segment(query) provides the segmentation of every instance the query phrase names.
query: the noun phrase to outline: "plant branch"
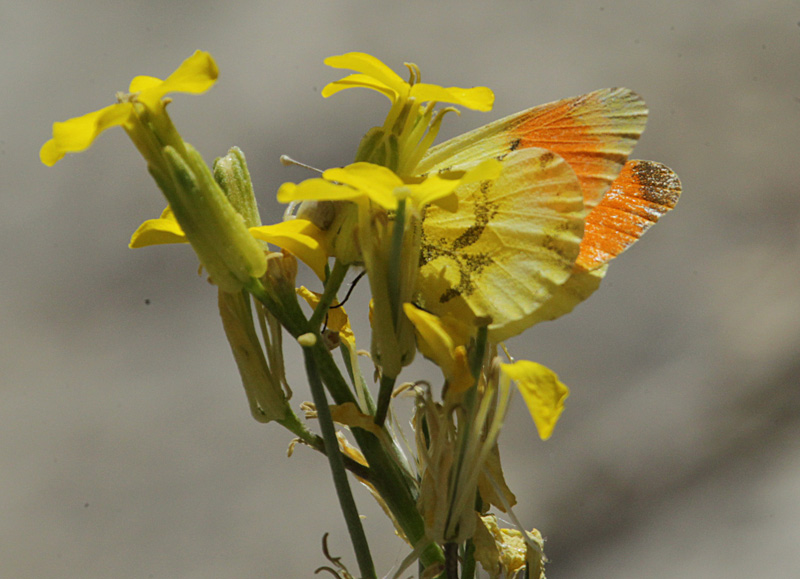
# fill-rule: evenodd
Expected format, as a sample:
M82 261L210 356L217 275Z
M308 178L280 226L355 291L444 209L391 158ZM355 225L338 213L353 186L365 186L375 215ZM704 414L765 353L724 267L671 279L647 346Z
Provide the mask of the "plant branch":
M334 426L323 385L320 379L314 355L309 347L303 347L307 375L317 411L317 415L322 433L325 449L338 498L353 545L361 574L362 579L377 579L374 565L368 543L352 493L337 439ZM321 341L321 337L317 336L317 342Z

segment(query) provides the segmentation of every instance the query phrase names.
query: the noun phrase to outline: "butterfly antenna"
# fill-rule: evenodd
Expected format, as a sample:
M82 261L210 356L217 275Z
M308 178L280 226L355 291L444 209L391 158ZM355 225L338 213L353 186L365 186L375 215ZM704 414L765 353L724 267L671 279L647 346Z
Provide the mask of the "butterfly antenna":
M356 285L361 278L366 274L366 270L362 270L351 283L349 288L343 300L339 303L335 305L330 306L329 309L335 309L343 306L347 302L351 295Z
M286 155L281 155L280 160L281 164L285 166L297 166L322 174L323 171L304 163L297 161Z

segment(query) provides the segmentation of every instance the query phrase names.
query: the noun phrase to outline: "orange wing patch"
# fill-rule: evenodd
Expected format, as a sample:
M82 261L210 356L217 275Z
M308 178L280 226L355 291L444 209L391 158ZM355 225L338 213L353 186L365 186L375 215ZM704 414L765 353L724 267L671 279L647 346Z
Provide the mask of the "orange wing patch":
M583 238L575 267L585 271L597 268L620 254L637 240L661 217L675 206L681 193L681 184L676 174L663 164L650 161L633 160L626 163L620 174L602 200L587 216Z
M621 170L645 126L647 115L646 105L638 94L623 88L601 90L577 97L551 103L535 109L537 114L524 118L513 130L519 148L538 147L553 151L566 160L576 173L584 193L584 202L590 209L598 203Z
M496 121L433 147L423 159L417 169L421 172L470 166L488 158L502 158L511 151L529 148L541 148L555 152L565 160L575 172L581 185L586 208L594 208L618 175L646 124L647 108L643 100L633 91L623 88L609 88L535 107Z

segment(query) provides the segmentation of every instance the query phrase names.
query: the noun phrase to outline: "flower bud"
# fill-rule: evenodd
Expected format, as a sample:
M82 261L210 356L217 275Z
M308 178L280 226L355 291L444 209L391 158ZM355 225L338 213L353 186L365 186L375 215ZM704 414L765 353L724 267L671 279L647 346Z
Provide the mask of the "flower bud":
M165 195L177 221L215 284L225 292L238 292L253 278L262 276L267 268L262 244L252 237L241 216L229 201L196 150L186 142L186 159L171 147L165 147L163 151L169 174L163 175L151 166L151 172Z
M232 147L225 156L216 159L213 166L214 177L235 209L242 217L247 227L256 227L261 226L261 222L249 172L243 151L237 147Z

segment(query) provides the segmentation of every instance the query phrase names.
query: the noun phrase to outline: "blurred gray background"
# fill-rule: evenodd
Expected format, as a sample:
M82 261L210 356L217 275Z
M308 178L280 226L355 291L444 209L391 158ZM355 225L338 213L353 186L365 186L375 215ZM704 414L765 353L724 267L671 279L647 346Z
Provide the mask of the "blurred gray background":
M273 198L280 183L308 176L277 162L282 153L322 168L349 163L361 135L385 116L387 101L374 93L354 90L324 101L319 90L341 73L323 66L324 57L354 50L371 52L401 72L403 60L418 63L426 81L456 86L487 85L497 93L495 111L448 118L447 137L526 107L608 86L628 86L643 95L651 108L649 125L633 157L663 161L681 175L685 193L677 209L612 266L602 289L570 316L537 327L509 343L514 354L548 364L573 390L552 440L541 442L518 397L501 438L506 474L520 501L518 516L546 536L550 579L797 577L800 564L800 299L800 4L791 0L628 2L609 0L570 2L225 2L1 0L0 7L0 162L2 173L0 309L0 577L307 578L322 563L320 535L329 530L333 549L356 569L324 460L303 447L287 460L288 432L252 421L216 312L215 291L196 275L196 260L187 246L127 250L130 233L165 204L121 129L103 135L95 147L47 169L37 159L52 123L105 106L138 73L165 77L198 47L212 52L221 68L219 84L203 97L178 95L170 110L179 129L210 161L235 143L247 153L265 221L276 221L283 210ZM408 552L365 492L356 490L381 574L389 572ZM310 397L299 368L290 369L297 404ZM406 376L439 378L423 360Z

